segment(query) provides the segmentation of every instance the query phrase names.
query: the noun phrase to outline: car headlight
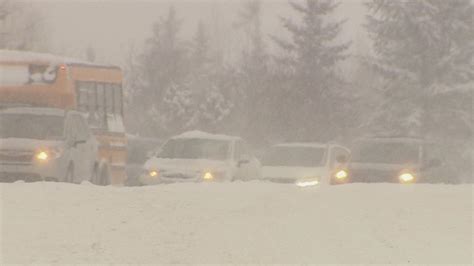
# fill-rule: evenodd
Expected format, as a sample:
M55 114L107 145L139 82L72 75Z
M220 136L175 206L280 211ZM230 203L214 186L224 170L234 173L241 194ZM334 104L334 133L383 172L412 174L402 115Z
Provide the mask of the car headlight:
M47 161L49 159L49 155L48 152L44 151L38 151L40 152L36 153L35 158L40 161Z
M210 172L205 172L203 175L203 179L209 181L214 179L214 175Z
M341 181L347 179L348 175L348 172L344 170L341 170L339 171L334 175L336 179Z
M46 162L52 159L57 159L60 155L61 154L60 150L55 149L52 149L48 150L40 150L35 153L34 157L37 161Z
M156 170L150 170L148 173L149 176L152 177L157 177L159 176L159 172Z
M405 183L412 183L415 179L414 175L410 173L406 172L408 173L403 173L399 175L399 178L400 182Z

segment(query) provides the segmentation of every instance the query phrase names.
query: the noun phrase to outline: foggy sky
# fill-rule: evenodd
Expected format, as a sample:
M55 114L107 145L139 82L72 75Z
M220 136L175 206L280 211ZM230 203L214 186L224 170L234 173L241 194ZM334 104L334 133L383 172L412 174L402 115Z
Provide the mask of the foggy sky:
M77 57L83 57L85 49L89 46L93 47L96 51L98 61L122 65L126 54L133 45L138 51L143 42L151 33L152 24L167 13L171 4L175 7L179 18L183 19L183 25L181 37L185 39L190 39L196 29L196 24L200 19L206 23L217 44L226 49L225 53L231 54L240 49L238 34L234 34L232 25L237 17L238 10L242 2L237 0L149 0L145 1L123 0L35 0L33 5L38 6L46 21L47 26L50 30L49 34L51 39L52 51L59 54ZM343 34L345 39L352 40L355 48L361 40L361 25L364 21L364 8L361 4L362 0L343 0L337 12L337 18L348 19ZM263 0L263 29L266 34L284 35L278 16L286 17L294 15L286 0Z

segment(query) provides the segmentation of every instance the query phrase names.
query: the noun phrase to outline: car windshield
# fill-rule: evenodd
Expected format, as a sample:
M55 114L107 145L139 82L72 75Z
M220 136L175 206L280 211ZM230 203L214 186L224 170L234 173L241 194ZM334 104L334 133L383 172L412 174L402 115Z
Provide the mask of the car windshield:
M289 166L308 167L312 167L324 165L325 161L326 153L326 148L306 147L272 147L265 157L262 163L267 166Z
M24 114L4 113L0 113L0 138L22 138L27 139L50 140L54 140L61 139L63 135L64 125L64 117L60 116L46 115Z
M194 139L171 139L163 146L161 152L157 156L158 158L177 159L201 159L220 160L224 160L227 158L229 149L229 142L222 140Z
M394 143L386 143L365 141L361 141L356 144L353 153L353 161L360 163L372 163L395 164L403 164L414 163L418 162L419 158L419 145L412 143L404 143L400 142Z

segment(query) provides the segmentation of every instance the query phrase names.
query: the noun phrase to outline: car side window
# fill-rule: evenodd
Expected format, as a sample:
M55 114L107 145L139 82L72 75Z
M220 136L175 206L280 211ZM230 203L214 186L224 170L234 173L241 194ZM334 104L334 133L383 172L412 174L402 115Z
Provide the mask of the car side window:
M348 161L349 159L350 154L349 151L343 148L339 147L333 147L331 150L330 163L331 167L339 163L339 164L343 161Z
M244 157L250 157L251 155L251 153L248 147L244 141L239 140L239 141L236 142L234 152L234 158L237 160L239 160Z

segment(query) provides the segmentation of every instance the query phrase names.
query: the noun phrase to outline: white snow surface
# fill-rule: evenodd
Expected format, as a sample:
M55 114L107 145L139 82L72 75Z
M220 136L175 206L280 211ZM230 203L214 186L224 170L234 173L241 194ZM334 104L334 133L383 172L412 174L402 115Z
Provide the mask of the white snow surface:
M472 263L473 211L472 186L425 185L404 186L384 184L370 185L359 184L342 186L298 188L294 186L257 182L244 183L194 184L178 184L136 188L98 187L91 184L75 185L56 183L17 183L0 185L1 245L1 263L51 263L55 264L104 263L219 263L394 263L411 264L424 263Z

